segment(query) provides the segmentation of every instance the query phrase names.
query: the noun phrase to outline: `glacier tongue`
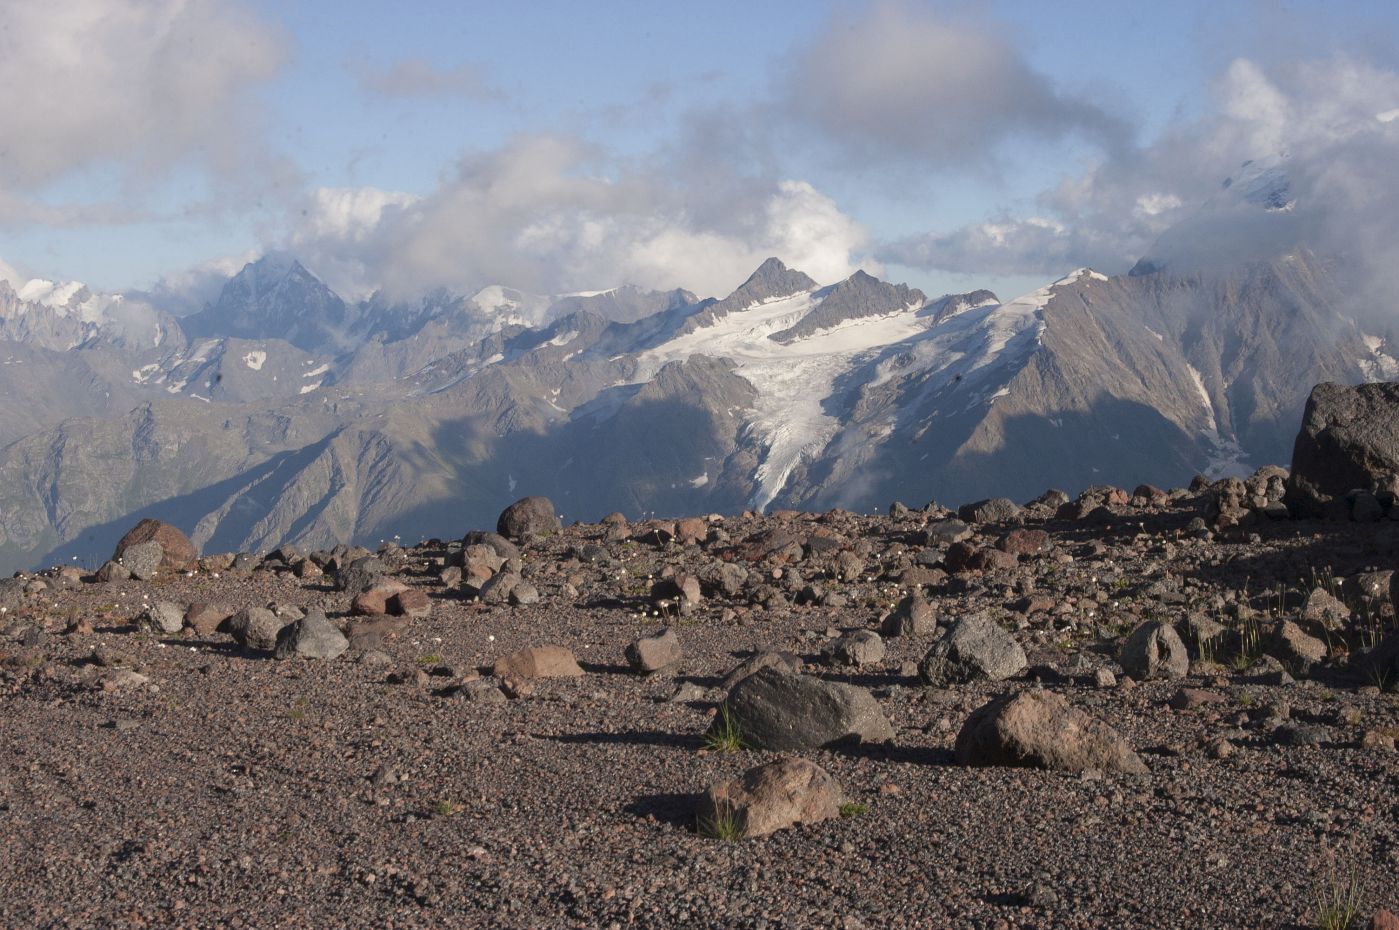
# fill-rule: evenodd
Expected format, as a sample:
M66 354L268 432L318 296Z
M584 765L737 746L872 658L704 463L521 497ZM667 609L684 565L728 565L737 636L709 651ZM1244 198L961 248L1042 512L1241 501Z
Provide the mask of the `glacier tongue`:
M759 396L747 428L765 451L756 474L758 486L750 505L761 510L776 498L801 460L822 450L838 429L838 421L824 411L823 402L831 396L836 380L866 354L923 333L929 322L917 316L918 305L911 305L883 316L856 319L783 345L768 337L791 327L819 303L820 291L756 303L741 313L726 315L641 355L633 383L649 381L666 364L700 354L731 359Z

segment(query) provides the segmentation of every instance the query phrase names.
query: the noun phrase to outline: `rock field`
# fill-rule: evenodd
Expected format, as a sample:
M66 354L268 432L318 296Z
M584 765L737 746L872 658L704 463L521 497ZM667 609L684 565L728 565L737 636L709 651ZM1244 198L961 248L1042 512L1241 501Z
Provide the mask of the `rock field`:
M1318 894L1353 899L1356 927L1399 905L1399 659L1390 591L1399 521L1329 522L1268 518L1267 476L1179 491L1093 489L1075 501L1052 493L1024 508L1004 501L950 511L893 506L888 515L784 513L558 527L538 500L501 519L515 540L487 532L405 548L207 557L178 565L147 549L174 528L145 527L131 544L145 581L117 560L93 573L71 566L0 582L0 746L0 927L1319 927Z

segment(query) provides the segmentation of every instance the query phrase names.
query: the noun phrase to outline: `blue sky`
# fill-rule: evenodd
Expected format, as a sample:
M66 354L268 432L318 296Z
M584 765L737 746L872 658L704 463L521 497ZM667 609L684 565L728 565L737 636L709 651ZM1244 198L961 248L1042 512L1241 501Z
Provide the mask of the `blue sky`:
M1217 143L1220 111L1247 109L1259 84L1286 86L1271 70L1303 58L1364 62L1384 106L1399 12L1388 3L929 3L398 3L244 0L15 0L0 11L0 80L35 92L0 105L12 138L0 152L0 259L28 274L80 279L109 290L143 285L201 264L283 246L347 291L501 282L534 289L608 287L623 277L720 289L765 248L785 246L832 275L863 265L936 293L986 285L1011 293L1032 287L1072 260L1127 265L1177 209L1138 223L1110 213L1145 196L1190 207L1209 180L1229 174L1241 131ZM966 114L956 101L963 49L985 102ZM1203 155L1187 177L1162 168L1192 140ZM984 232L991 220L998 252L989 255Z

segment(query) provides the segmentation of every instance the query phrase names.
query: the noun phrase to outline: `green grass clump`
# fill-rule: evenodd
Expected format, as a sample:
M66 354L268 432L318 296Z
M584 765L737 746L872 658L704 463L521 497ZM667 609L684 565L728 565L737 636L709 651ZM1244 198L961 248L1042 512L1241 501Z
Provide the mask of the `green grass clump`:
M708 731L703 738L705 748L713 752L726 753L739 751L745 748L740 724L729 710L726 704L720 704L716 725Z
M848 802L843 804L839 808L839 813L842 818L850 818L863 816L869 812L869 805L859 802Z

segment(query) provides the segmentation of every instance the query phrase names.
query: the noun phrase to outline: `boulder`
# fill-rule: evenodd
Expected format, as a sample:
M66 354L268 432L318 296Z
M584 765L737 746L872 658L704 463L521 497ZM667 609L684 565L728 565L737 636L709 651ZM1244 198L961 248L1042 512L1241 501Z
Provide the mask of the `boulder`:
M1021 516L1022 508L1013 501L1006 498L993 498L964 505L958 509L958 518L967 523L1001 523L1015 520Z
M1165 620L1152 620L1139 625L1128 638L1120 651L1119 662L1126 673L1139 680L1159 678L1176 679L1185 677L1189 671L1189 657L1185 645L1174 628Z
M652 634L638 638L625 648L625 657L633 669L639 672L650 674L677 666L684 659L684 653L678 638L672 629L666 628Z
M1315 385L1305 407L1301 428L1295 441L1290 475L1286 487L1285 503L1298 516L1339 519L1349 517L1348 495L1352 490L1376 491L1399 472L1399 382L1351 386L1329 383Z
M420 619L428 616L431 611L431 603L427 593L419 589L406 589L393 594L387 601L387 613L394 616L402 616L414 619Z
M935 610L927 600L917 593L912 593L901 600L897 607L885 618L880 631L887 637L916 636L929 636L937 630L937 616Z
M584 674L570 650L560 646L545 645L527 648L497 660L493 668L493 675L502 678L512 676L523 679L562 677L578 677Z
M133 546L154 541L160 544L162 555L161 568L168 570L178 570L190 567L198 558L198 552L188 537L180 530L174 526L155 519L148 518L142 520L122 537L115 549L112 560L122 560L128 549Z
M540 496L532 496L518 500L505 509L498 518L497 533L515 542L527 541L534 538L550 535L560 530L562 525L553 503L547 498Z
M802 660L790 652L772 651L763 651L755 654L746 659L727 674L720 687L726 692L730 691L742 680L764 668L773 668L792 673L800 673L803 666Z
M381 560L373 556L364 556L354 560L336 572L335 583L337 589L349 594L352 598L369 591L380 585L388 569Z
M220 628L233 614L232 610L223 605L197 602L190 605L184 616L184 623L193 630L196 635L207 638L214 635Z
M1309 667L1325 660L1328 650L1325 642L1309 634L1293 621L1285 620L1278 624L1267 646L1267 652L1284 663L1306 671Z
M826 645L822 652L822 660L826 665L858 668L876 664L884 660L886 650L880 635L871 630L858 630L839 637Z
M283 627L277 635L274 654L277 659L305 658L316 659L333 659L344 653L349 647L349 641L321 610L310 609L305 616Z
M1046 691L1028 691L995 699L971 714L958 734L955 745L956 760L961 765L1029 767L1074 772L1089 770L1143 774L1148 771L1144 763L1115 730L1072 706L1062 696Z
M973 535L973 530L967 523L959 519L952 518L928 524L924 529L924 544L930 546L944 546L967 540Z
M499 533L486 531L470 531L462 540L464 551L469 555L472 547L483 546L492 551L499 560L505 560L519 557L521 553L519 548L507 538ZM494 571L500 567L500 561L491 566Z
M144 628L158 634L175 634L180 632L184 625L185 610L176 604L168 602L156 602L144 611L140 618L139 624Z
M227 630L236 642L247 648L261 650L273 650L276 646L279 633L285 624L271 609L253 607L241 610L234 614L227 623Z
M1027 666L1027 657L1022 647L1009 632L998 626L986 612L965 616L955 623L944 638L935 643L919 665L919 676L926 683L938 686L982 680L1000 681L1016 675Z
M163 548L159 542L152 540L131 545L125 548L121 557L121 564L136 580L147 581L155 578L164 563Z
M742 777L712 785L702 797L696 812L697 827L702 834L716 835L731 829L733 838L763 836L788 827L838 818L845 797L836 780L813 762L787 757L748 770Z
M878 703L868 691L855 686L822 680L769 667L761 669L738 682L731 690L725 704L729 721L737 725L744 744L753 749L783 751L813 749L845 744L882 743L893 739L893 730ZM723 722L716 717L715 727Z

